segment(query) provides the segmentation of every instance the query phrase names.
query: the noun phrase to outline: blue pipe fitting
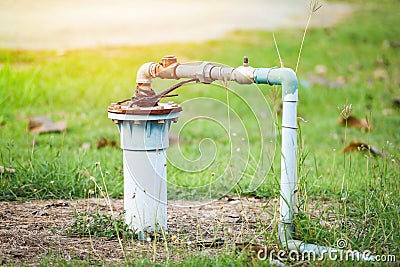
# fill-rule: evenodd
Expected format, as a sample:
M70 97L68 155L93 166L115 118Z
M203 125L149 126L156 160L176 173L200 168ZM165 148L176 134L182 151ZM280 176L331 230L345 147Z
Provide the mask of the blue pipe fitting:
M282 97L283 101L292 102L297 102L298 98L298 82L296 74L292 69L286 68L278 68L256 68L254 71L254 82L257 84L282 85Z

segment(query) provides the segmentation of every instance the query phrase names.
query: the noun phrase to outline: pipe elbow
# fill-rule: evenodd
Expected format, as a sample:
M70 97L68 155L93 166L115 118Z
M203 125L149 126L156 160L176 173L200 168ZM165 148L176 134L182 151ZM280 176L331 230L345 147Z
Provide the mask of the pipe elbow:
M296 73L291 69L289 68L281 68L280 71L281 73L279 74L281 78L282 82L282 97L283 101L287 101L291 102L293 101L297 102L298 100L298 81Z
M288 68L279 68L281 69L276 69L277 74L282 82L282 85L287 85L294 89L297 89L298 84L298 80L296 74L292 69Z
M144 64L138 69L136 79L136 81L137 84L151 84L152 80L154 77L151 73L151 70L155 63L153 62L149 62Z
M288 68L259 68L254 70L254 82L258 84L282 85L282 95L283 101L293 102L297 102L298 98L298 80L296 74L292 69Z

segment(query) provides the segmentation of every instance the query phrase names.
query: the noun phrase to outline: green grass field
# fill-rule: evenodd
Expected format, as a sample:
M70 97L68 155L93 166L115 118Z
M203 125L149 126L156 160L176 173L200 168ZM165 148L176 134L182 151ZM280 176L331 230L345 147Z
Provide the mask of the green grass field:
M400 235L400 109L399 102L400 93L400 15L397 1L355 1L359 10L341 24L330 28L308 29L298 72L300 129L299 142L299 198L301 205L313 200L329 200L332 208L342 214L331 228L322 227L319 222L311 218L307 210L301 210L296 219L297 233L302 240L332 245L339 237L349 239L353 249L363 250L368 249L377 254L395 254L399 259ZM121 198L123 194L122 151L117 147L96 148L97 140L103 137L120 142L117 128L107 117L107 107L110 103L131 97L134 92L136 71L141 64L150 61L159 61L164 55L175 54L181 62L205 60L239 67L245 54L253 67L279 66L279 61L271 33L256 31L237 31L229 34L224 39L200 43L168 44L134 47L112 47L66 51L26 51L0 50L0 166L16 169L15 173L0 173L0 201L6 201L59 198L66 199L87 198L94 185L81 170L86 170L94 177L100 176L95 164L100 162L111 197ZM247 106L240 106L240 101L231 93L229 102L245 123L244 155L233 149L231 156L230 141L222 128L213 126L210 122L195 123L181 132L184 141L180 144L184 156L193 160L201 156L197 146L204 137L214 139L217 159L204 171L189 174L172 166L168 170L168 178L176 185L169 188L169 198L176 199L184 198L215 197L225 193L255 195L263 197L279 197L279 152L275 153L271 170L268 169L267 159L263 158L259 170L255 171L261 153L258 128ZM201 97L217 100L225 105L204 104L204 110L212 109L218 119L226 115L227 94L224 89L211 86L193 85L177 90L179 97L173 99L178 103ZM303 29L275 31L275 35L285 67L295 67ZM66 120L69 126L65 132L36 135L29 134L28 118L46 114L55 121ZM341 107L352 104L352 115L362 118L367 117L373 125L373 130L365 131L337 125ZM360 141L379 148L385 155L379 156L358 152L344 154L339 152L351 141ZM214 259L187 259L185 264L242 266L240 261L230 261L227 255ZM261 84L260 88L271 108L279 107L280 89ZM212 189L206 186L215 177L234 178L240 175L244 175L238 186L232 188L223 183L215 183ZM265 182L253 191L242 190L253 175ZM249 91L237 89L248 97L248 104L258 103ZM234 173L226 177L226 165L230 155ZM174 82L155 82L158 91ZM204 142L203 151L213 151L213 147ZM279 124L279 114L277 121L268 122L268 127ZM91 143L91 149L82 148L83 143ZM254 105L257 113L266 107ZM278 152L280 136L274 142ZM240 165L244 160L248 163L247 168ZM195 116L196 109L187 112ZM171 155L177 149L171 146Z

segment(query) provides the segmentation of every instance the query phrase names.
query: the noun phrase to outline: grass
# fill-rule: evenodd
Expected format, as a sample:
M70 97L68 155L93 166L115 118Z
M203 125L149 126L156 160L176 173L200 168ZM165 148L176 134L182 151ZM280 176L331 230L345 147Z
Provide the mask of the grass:
M347 21L335 27L308 30L302 52L298 75L300 81L299 108L301 135L299 142L299 159L300 203L307 204L310 200L330 199L331 207L321 207L320 218L314 218L308 210L301 209L296 221L297 233L302 240L333 245L340 238L346 239L353 249L369 249L375 253L399 255L400 187L399 158L400 154L399 109L392 105L392 99L400 96L399 81L400 73L399 30L399 14L396 1L368 1ZM26 51L0 50L0 165L16 169L15 173L0 174L0 201L60 198L85 198L95 187L88 176L101 177L95 164L100 161L110 197L123 197L122 154L120 149L112 147L96 149L96 141L103 137L118 141L117 129L107 117L106 108L111 103L133 95L135 70L144 62L160 60L162 56L174 53L181 62L196 60L209 60L235 66L240 65L244 54L249 57L251 66L280 66L271 33L256 31L236 31L219 40L201 43L167 44L142 47L114 47L67 51L61 54L54 51ZM211 110L216 119L223 124L218 126L209 121L196 121L181 130L185 140L180 146L184 156L191 160L216 152L216 160L205 157L195 165L185 162L179 167L199 169L212 163L205 171L188 173L172 166L168 170L168 177L175 186L170 186L169 198L211 198L228 191L270 197L279 197L279 152L274 159L263 157L256 115L263 112L273 117L265 107L258 104L260 98L247 88L233 88L229 94L222 87L193 85L181 88L175 102L184 102L194 98L210 98L214 101L201 101L191 109L189 105L183 113L181 122ZM284 66L295 68L303 30L282 30L275 33ZM29 117L44 114L56 120L68 120L68 130L60 134L30 135L27 128ZM372 132L363 132L352 128L338 127L337 122L340 115L338 107L351 102L353 115L370 118L374 127ZM366 153L340 154L340 150L351 140L364 141L385 151L384 157L374 157ZM181 264L216 265L240 265L241 261L222 255L215 259L203 258L187 259ZM259 87L272 108L279 100L279 88ZM238 114L246 124L243 129L239 120L229 128L225 119L228 101L232 108L231 118ZM328 71L320 75L325 81L321 84L312 84L312 74L316 65L324 65ZM264 183L250 193L246 188L253 176ZM279 137L267 148L267 152L279 151ZM214 143L202 142L202 151L194 149L205 136L211 138ZM159 91L172 83L157 81L156 86ZM251 111L235 93L243 97L256 111ZM245 177L238 186L228 180L237 181L241 176ZM171 157L178 151L176 146L169 149ZM272 129L276 125L272 122L261 127ZM330 88L329 82L346 81ZM83 143L91 143L91 150L82 148ZM227 138L234 131L239 140ZM212 189L206 185L216 180ZM272 160L272 171L267 167ZM335 218L328 217L335 211Z

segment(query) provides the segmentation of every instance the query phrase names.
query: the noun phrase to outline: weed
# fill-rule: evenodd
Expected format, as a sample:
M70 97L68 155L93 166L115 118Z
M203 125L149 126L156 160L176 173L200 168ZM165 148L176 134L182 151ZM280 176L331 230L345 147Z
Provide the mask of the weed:
M297 73L301 55L305 39L311 18L313 14L319 10L322 6L323 5L320 5L318 0L311 0L310 2L310 6L308 19L305 27L301 43L296 64L295 71Z
M100 237L104 237L110 240L116 238L121 237L125 240L130 240L137 237L134 233L132 229L124 222L123 213L120 213L118 217L114 217L110 215L97 213L77 212L74 215L74 221L64 233L69 236L92 237L96 238Z

